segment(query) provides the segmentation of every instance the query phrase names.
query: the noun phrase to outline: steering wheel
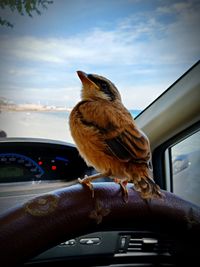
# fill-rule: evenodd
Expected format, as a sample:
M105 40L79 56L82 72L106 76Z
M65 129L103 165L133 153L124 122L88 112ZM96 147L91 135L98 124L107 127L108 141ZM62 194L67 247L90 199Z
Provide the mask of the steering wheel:
M79 184L65 188L56 190L52 192L33 198L22 205L17 206L9 210L0 216L0 261L3 266L14 266L26 262L33 257L65 241L75 237L97 231L111 230L116 229L142 229L154 231L168 233L176 239L182 240L185 249L180 253L183 258L187 251L187 256L200 253L200 207L184 200L172 193L167 192L163 190L163 198L159 199L145 200L141 199L140 194L133 189L131 184L127 185L129 196L128 204L124 202L121 190L118 184L110 182L94 183L94 199L89 189Z

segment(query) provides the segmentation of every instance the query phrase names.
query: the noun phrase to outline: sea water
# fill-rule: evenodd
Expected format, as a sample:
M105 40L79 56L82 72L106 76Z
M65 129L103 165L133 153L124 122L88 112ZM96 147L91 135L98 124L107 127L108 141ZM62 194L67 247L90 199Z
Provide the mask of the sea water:
M0 131L2 130L7 133L7 137L18 137L45 138L49 139L65 141L65 142L74 143L70 133L69 124L69 111L62 112L64 111L47 111L43 112L31 111L1 111L0 116ZM130 112L134 118L141 112L138 110L130 110Z

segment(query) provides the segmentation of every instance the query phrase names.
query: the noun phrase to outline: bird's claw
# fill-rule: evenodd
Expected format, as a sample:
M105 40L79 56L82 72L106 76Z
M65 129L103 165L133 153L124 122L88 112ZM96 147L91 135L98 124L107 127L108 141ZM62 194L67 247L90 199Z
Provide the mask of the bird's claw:
M128 190L126 186L128 182L126 181L122 181L120 184L122 189L123 197L123 201L124 199L125 203L128 203Z
M122 190L123 198L124 202L127 203L128 203L128 188L127 190L126 186L128 182L127 180L123 180L116 178L115 177L114 181L119 184L120 184Z
M89 178L86 174L85 177L82 179L78 178L78 182L81 184L85 185L91 190L92 194L92 198L94 198L94 190L93 186L90 181L90 176Z

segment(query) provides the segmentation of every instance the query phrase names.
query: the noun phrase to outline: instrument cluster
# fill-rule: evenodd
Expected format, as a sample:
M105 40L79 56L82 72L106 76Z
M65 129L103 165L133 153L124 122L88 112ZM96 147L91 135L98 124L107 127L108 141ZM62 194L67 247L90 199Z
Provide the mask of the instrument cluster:
M35 140L26 141L0 142L0 183L22 182L31 181L56 180L60 180L69 181L82 177L86 174L90 174L91 170L85 163L79 155L75 147L69 144L61 143L53 143Z

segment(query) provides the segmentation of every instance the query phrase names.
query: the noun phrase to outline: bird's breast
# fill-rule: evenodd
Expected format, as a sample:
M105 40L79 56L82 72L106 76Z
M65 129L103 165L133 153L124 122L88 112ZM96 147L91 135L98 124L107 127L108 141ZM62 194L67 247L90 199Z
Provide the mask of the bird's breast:
M76 111L72 111L70 118L70 127L72 136L79 152L88 165L92 166L98 171L102 173L112 172L113 174L118 173L121 177L120 173L121 167L119 162L105 151L109 150L108 149L104 140L101 133L94 127L84 124L81 119L78 115Z

